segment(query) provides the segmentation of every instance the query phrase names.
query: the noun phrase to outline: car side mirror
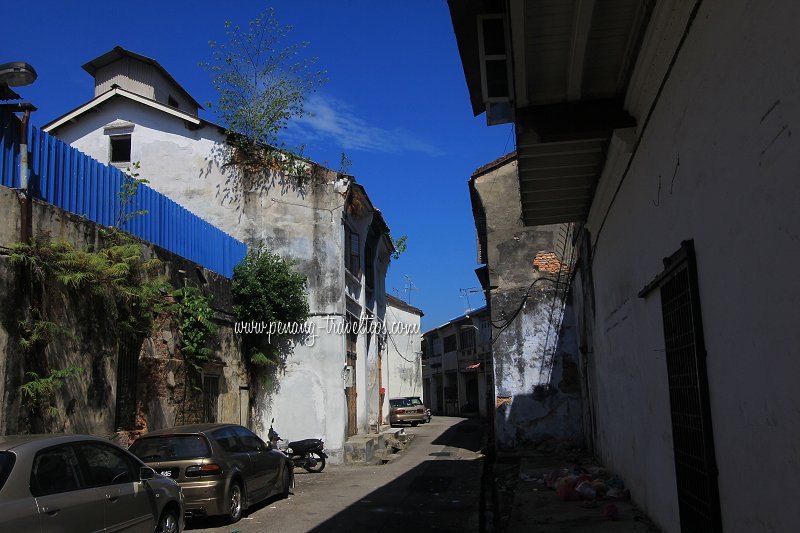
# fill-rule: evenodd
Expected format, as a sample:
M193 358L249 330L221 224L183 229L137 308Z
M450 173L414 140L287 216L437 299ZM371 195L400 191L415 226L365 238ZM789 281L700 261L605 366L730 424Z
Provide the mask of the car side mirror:
M139 475L141 481L146 481L155 478L156 473L153 469L149 467L144 466L140 468Z

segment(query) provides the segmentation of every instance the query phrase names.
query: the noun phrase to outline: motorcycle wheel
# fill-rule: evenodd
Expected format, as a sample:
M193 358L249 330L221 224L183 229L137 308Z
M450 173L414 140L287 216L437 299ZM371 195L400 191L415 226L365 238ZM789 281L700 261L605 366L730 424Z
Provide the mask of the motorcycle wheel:
M322 471L325 467L326 462L324 457L318 452L313 451L309 453L309 457L316 461L316 465L312 467L313 466L304 465L304 469L312 473L317 473Z

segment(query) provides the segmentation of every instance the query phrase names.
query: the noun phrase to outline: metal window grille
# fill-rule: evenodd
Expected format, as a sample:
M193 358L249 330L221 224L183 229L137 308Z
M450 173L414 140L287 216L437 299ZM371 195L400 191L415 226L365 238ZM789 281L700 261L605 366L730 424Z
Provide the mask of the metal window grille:
M692 242L686 241L678 252L665 260L665 271L642 292L649 292L649 288L660 288L673 436L673 441L681 530L685 533L696 532L713 533L722 531L713 436L708 394L708 382L695 260Z
M210 423L217 422L219 390L219 376L215 375L204 375L203 380L203 422Z
M136 413L136 396L138 365L138 351L130 347L121 349L118 360L117 369L115 424L115 430L134 430Z

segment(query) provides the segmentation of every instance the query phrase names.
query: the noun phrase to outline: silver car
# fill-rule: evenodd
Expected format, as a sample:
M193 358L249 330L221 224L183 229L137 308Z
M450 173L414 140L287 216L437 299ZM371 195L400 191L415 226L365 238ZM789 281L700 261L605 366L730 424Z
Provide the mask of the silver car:
M0 530L12 532L35 531L40 533L114 531L150 533L177 533L183 530L184 498L179 486L171 479L158 475L133 455L105 439L76 435L22 435L18 436L0 436Z

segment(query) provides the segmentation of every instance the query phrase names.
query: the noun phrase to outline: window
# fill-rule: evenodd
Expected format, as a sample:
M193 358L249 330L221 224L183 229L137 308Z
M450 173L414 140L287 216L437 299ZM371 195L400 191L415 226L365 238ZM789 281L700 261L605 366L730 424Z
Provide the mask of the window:
M131 135L113 135L109 137L110 139L110 163L127 163L131 161Z
M172 436L156 436L139 438L130 446L130 451L145 462L179 460L209 457L211 453L208 443L202 435L174 435Z
M465 329L460 332L460 336L461 348L462 350L474 348L475 346L475 334L476 330L471 326L465 326Z
M437 337L432 340L433 344L432 355L434 356L438 356L442 355L443 346L443 342L442 339Z
M203 375L203 422L210 423L217 422L219 387L219 376L215 375Z
M360 252L360 238L359 234L354 232L347 226L345 226L345 267L350 273L357 277L360 275L360 267L361 263Z
M444 352L446 353L456 351L457 347L456 339L456 335L450 335L444 338Z
M511 89L506 46L505 23L502 15L492 15L479 16L478 32L479 36L478 42L481 71L482 94L487 113L487 124L492 125L512 122L511 96Z
M226 427L215 431L211 434L212 438L227 452L244 452L242 445L236 435L233 427Z
M262 450L267 446L255 434L243 427L234 427L233 429L235 433L239 438L244 448L244 451L251 452L257 452Z
M138 478L134 461L122 451L105 444L92 444L80 444L79 449L88 469L88 485L93 487L132 482Z
M14 465L16 456L10 452L5 451L0 453L0 488L1 490L10 473Z
M34 459L31 474L30 488L33 496L40 496L76 490L82 487L78 463L74 450L69 445L56 448L52 448L39 452Z
M365 284L367 289L374 291L375 279L374 269L373 265L374 261L374 252L373 247L368 244L365 248L365 264L364 268L365 274Z

